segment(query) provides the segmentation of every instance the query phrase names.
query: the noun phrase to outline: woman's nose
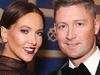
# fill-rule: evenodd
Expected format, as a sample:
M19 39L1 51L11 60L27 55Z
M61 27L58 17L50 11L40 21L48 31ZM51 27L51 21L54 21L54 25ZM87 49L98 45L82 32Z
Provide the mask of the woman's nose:
M36 35L32 35L31 37L30 35L30 43L34 45L36 45L37 44Z

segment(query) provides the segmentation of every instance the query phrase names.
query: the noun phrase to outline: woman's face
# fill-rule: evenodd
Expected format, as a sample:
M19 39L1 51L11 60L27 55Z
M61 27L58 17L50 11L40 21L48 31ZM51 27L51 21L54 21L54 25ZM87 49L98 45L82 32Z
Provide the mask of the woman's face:
M33 13L29 13L21 17L16 23L12 25L10 29L7 29L3 27L1 27L1 33L3 41L4 43L5 41L5 47L2 55L3 55L14 58L19 60L23 60L27 62L31 61L34 56L38 50L41 45L42 41L43 25L43 21L42 17L38 14L34 12Z

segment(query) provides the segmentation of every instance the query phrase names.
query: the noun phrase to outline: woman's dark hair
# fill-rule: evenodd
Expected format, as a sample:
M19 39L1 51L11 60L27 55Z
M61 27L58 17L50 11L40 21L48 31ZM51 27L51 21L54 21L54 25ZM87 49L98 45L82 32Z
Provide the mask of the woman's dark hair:
M43 14L39 8L35 5L34 4L22 1L17 1L13 3L8 6L9 7L5 9L1 19L1 26L3 26L8 29L12 26L10 25L12 25L17 22L18 19L26 14L31 12L35 12L41 16L43 20L44 23L44 18ZM33 21L34 21L34 20L33 19Z

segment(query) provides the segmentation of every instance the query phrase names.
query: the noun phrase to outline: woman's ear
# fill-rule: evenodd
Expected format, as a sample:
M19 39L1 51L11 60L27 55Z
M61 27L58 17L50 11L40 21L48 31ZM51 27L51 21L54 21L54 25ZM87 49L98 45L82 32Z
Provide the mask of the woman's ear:
M7 29L5 27L1 26L1 36L3 43L6 43L7 41Z

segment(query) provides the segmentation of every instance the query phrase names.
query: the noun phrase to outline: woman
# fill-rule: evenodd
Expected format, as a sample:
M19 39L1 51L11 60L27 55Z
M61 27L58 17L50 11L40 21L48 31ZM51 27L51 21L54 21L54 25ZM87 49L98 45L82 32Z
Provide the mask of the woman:
M36 6L31 3L19 1L15 2L9 5L7 9L4 12L1 19L1 36L4 46L4 47L1 54L0 59L0 75L30 75L26 67L26 62L27 62L31 61L41 45L42 41L42 37L44 24L44 19L43 14Z

